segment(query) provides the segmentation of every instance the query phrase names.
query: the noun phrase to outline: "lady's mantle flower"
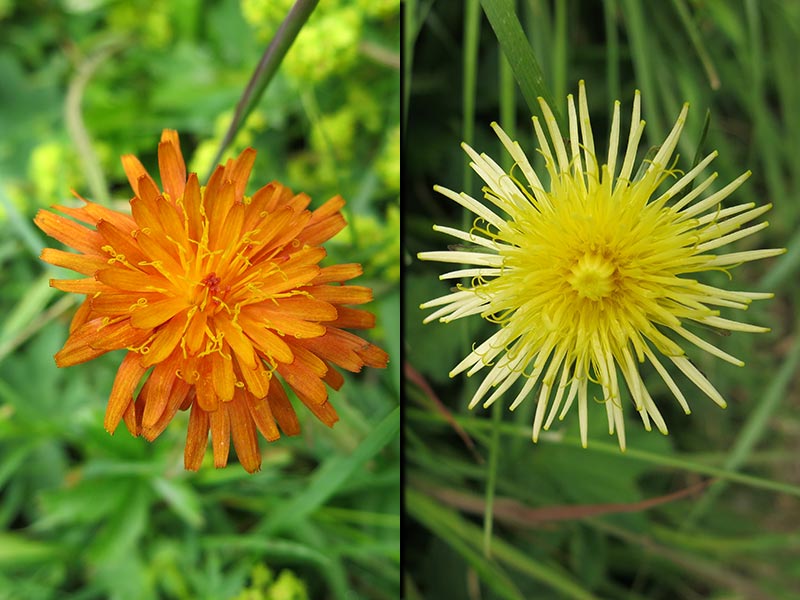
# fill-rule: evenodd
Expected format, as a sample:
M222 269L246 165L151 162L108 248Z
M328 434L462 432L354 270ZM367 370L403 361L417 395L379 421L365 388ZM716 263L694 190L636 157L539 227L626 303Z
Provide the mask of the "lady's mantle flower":
M686 119L688 105L684 106L670 134L636 181L631 176L645 122L640 120L640 96L635 94L631 129L620 169L617 157L620 138L620 104L615 103L607 163L600 165L592 134L584 86L580 83L578 110L569 96L569 142L564 143L550 108L540 99L550 142L537 118L532 119L550 180L548 188L543 185L517 142L513 142L497 124L491 125L516 164L509 175L490 158L463 144L473 168L485 182L484 197L493 207L439 186L434 189L478 215L470 232L435 226L436 230L477 246L470 249L420 253L421 259L474 266L443 274L440 279L472 278L471 285L459 285L457 291L423 304L422 309L440 307L425 319L449 322L475 313L502 326L450 372L451 377L466 370L468 376L490 366L469 407L473 407L495 388L483 405L488 407L523 375L524 385L510 406L513 410L540 384L532 437L536 441L543 426L547 429L562 406L559 417L563 417L577 396L582 444L587 445L588 380L596 381L602 387L610 434L617 432L621 449L625 447L619 372L648 431L652 420L663 434L667 428L639 373L637 364L649 360L688 415L688 402L658 356L665 357L711 399L724 408L723 397L685 355L678 337L733 364L744 364L693 333L685 324L693 322L723 330L763 332L768 329L721 318L716 307L746 308L752 300L770 298L772 294L722 290L693 280L693 273L726 269L744 262L778 255L784 250L753 250L716 255L713 250L766 228L767 222L739 229L771 208L750 203L723 208L720 203L748 178L749 172L704 198L703 194L717 178L715 173L689 187L717 155L714 151L685 175L670 168L670 162ZM655 191L672 175L678 180L656 198Z
M42 252L42 260L87 275L84 279L51 281L54 288L87 295L72 321L69 339L55 357L59 368L85 362L112 350L128 348L113 385L105 418L105 428L113 433L122 418L132 434L153 440L163 431L179 409L191 409L185 453L185 467L196 471L203 460L210 428L215 466L226 466L231 435L240 461L248 472L258 471L261 461L255 430L269 440L299 433L298 419L276 372L313 414L329 427L339 418L328 400L326 385L338 390L344 381L333 365L355 372L366 366L386 367L387 354L344 328L363 329L374 327L374 315L344 305L368 303L372 297L370 288L339 284L361 274L358 263L319 267L326 253L321 244L346 226L340 211L345 202L337 195L312 212L307 209L310 199L273 182L247 197L245 189L256 154L251 148L215 171L204 188L194 172L187 177L176 131L164 130L158 152L163 192L134 155L121 157L134 193L130 216L87 201L82 208L56 207L63 213L90 226L41 210L34 221L45 233L80 252L76 254L48 248ZM134 391L145 380L134 402Z

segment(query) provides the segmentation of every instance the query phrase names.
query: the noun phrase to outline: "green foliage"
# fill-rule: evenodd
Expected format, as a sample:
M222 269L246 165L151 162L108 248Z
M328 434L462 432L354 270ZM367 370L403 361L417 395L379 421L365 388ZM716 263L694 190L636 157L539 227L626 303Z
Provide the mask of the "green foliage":
M276 579L273 574L266 566L259 564L253 567L251 574L252 584L236 596L232 600L308 600L308 595L304 584L291 570L282 570Z
M52 356L63 344L77 299L49 288L48 278L70 276L37 260L43 245L54 245L32 226L31 219L40 206L77 203L69 190L122 209L132 194L118 157L126 152L138 155L151 173L157 173L157 144L162 128L178 129L188 166L204 179L243 91L271 36L266 29L279 25L292 3L179 0L24 2L0 2L0 253L0 598L258 598L266 600L397 598L399 591L399 271L399 121L398 8L396 3L322 3L259 103L234 140L224 160L250 145L259 151L248 193L275 179L311 196L313 208L337 193L348 201L348 220L356 227L332 241L329 261L363 263L366 275L357 282L374 288L377 328L366 335L391 353L390 369L346 375L346 385L331 397L342 419L333 429L325 428L298 404L303 434L269 444L262 440L263 470L252 477L234 463L217 472L209 455L199 473L186 473L181 465L188 417L181 412L154 444L132 438L122 427L112 438L103 429L103 413L121 355L112 354L70 369L57 369ZM310 62L333 31L343 51L324 53L331 70L323 78Z
M614 598L791 597L795 596L799 541L792 524L798 517L798 480L793 470L800 427L792 391L800 349L793 332L798 294L800 153L800 63L794 47L800 30L798 5L778 2L639 2L635 1L571 2L475 0L463 3L408 2L406 30L414 45L405 51L410 73L405 163L406 346L409 363L405 438L409 555L403 576L410 597L542 598L591 597ZM644 432L633 410L627 411L628 452L621 454L613 440L601 441L606 430L602 406L589 406L589 449L579 448L577 416L569 415L534 446L530 440L536 393L511 413L505 409L516 389L508 390L496 423L492 411L466 407L482 376L449 378L446 373L494 329L476 317L449 324L423 324L419 303L445 294L457 281L437 281L442 265L417 262L416 252L445 249L453 239L431 231L432 223L470 229L462 208L432 191L434 183L481 198L480 183L458 143L463 139L504 166L509 164L488 124L495 120L514 135L538 169L529 100L550 91L563 118L566 93L575 93L578 80L585 79L598 152L605 152L614 100L621 100L624 130L635 88L642 91L646 146L660 143L686 100L692 103L676 168L688 169L701 141L703 154L718 149L719 187L751 168L754 174L732 202L773 203L769 228L740 249L788 247L788 254L734 271L733 289L775 291L776 299L753 305L743 319L773 327L769 335L734 334L712 342L747 362L741 369L689 349L689 356L731 402L724 412L694 392L688 399L694 414L685 417L656 373L645 370L645 380L670 429L670 437ZM707 490L651 506L642 503L686 488L706 478L717 479ZM508 86L500 58L506 48L515 86ZM519 44L530 44L542 77L538 77ZM712 112L708 134L702 139L707 108ZM485 517L488 502L494 503L491 527ZM481 10L477 27L469 12ZM516 16L503 11L516 5Z

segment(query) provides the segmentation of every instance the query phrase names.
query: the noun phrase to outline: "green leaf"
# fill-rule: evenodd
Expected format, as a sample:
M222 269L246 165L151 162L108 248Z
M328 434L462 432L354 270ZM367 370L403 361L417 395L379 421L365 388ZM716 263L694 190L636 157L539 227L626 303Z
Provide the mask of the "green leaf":
M544 81L544 77L536 57L526 37L511 0L481 0L484 11L494 31L501 48L509 63L528 106L532 114L541 114L537 98L542 97L551 109L562 131L564 127L557 105Z
M93 540L89 551L89 555L92 561L98 563L106 562L112 558L119 559L132 550L143 534L147 525L151 497L151 493L145 482L136 478L132 478L122 487L127 491L101 530L98 536ZM86 505L86 510L90 510L90 505Z
M37 541L16 533L0 532L0 567L7 568L42 564L64 556L64 550L59 544L52 542Z
M489 559L480 555L476 550L483 545L483 534L480 528L464 519L456 512L445 508L411 487L406 492L406 506L409 514L441 537L457 551L496 592L507 598L519 598L523 597L506 575L500 563L520 571L545 584L569 598L590 599L593 595L579 586L558 569L541 564L501 539L494 539L492 547L494 558Z
M395 439L399 430L399 420L400 408L397 407L379 423L367 437L361 441L350 456L336 456L327 460L316 470L304 492L292 499L279 505L279 509L272 513L258 529L261 535L273 534L285 530L316 510L345 485L351 476L364 467L364 464Z
M198 528L203 526L205 520L201 508L200 501L194 489L184 481L172 480L161 477L157 477L150 481L157 495L163 499L172 510L192 528Z

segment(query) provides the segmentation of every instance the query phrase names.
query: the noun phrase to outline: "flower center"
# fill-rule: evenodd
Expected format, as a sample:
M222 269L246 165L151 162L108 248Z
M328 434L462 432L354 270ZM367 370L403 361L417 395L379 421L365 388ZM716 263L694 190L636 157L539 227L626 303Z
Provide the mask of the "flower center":
M601 255L588 253L583 255L577 263L572 267L570 275L567 280L580 297L596 301L608 296L614 291L614 285L613 276L616 269L610 261Z
M213 307L217 307L223 301L230 290L230 286L220 286L222 279L213 272L209 272L200 282L205 289L201 288L201 308L205 309L207 302L210 302Z
M217 294L219 291L219 284L222 280L213 272L211 272L200 282L207 287L212 294Z

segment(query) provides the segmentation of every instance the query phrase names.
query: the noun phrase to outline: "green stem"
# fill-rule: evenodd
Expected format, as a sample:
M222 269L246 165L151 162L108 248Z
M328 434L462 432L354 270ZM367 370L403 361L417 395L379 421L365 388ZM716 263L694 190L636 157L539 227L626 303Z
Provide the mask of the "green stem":
M221 143L208 175L209 178L211 173L234 138L246 119L258 103L268 84L272 79L286 54L302 28L320 0L296 0L272 41L266 49L240 99L236 107L232 121Z
M99 159L93 148L90 136L83 120L81 104L85 88L98 68L115 53L122 49L124 44L122 40L117 39L110 42L97 49L95 53L79 64L75 77L69 82L64 108L64 112L67 129L77 150L78 155L83 167L92 198L98 202L107 205L110 201L108 185L102 170Z

